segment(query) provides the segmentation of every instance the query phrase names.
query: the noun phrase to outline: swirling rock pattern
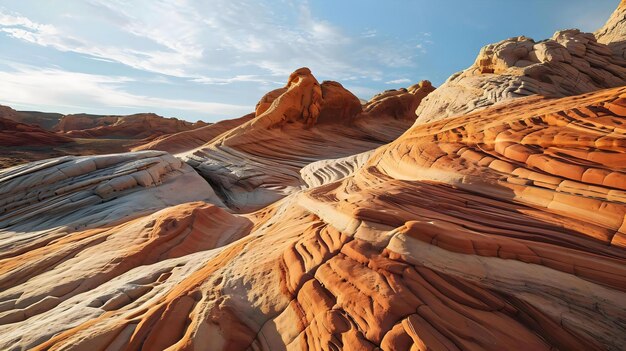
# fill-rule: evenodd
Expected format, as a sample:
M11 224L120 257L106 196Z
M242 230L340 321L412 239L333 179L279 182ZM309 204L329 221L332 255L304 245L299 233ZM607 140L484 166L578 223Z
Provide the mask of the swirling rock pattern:
M425 96L434 90L430 83L425 82L395 93L391 92L376 97L366 105L366 111L362 111L360 100L336 82L324 82L320 85L308 68L302 68L292 73L286 86L266 94L257 105L255 117L233 129L218 136L203 146L182 155L184 160L209 181L226 205L234 211L247 212L259 209L305 186L307 182L301 177L300 170L312 162L330 158L345 157L374 149L396 138L412 124L414 119L413 110Z
M286 87L263 96L254 117L183 156L191 166L162 151L40 161L0 172L0 349L15 350L506 350L623 350L626 340L626 86L558 98L537 95L468 106L473 112L414 122L410 115L424 85L380 94L359 110L352 96L336 83L319 84L306 68L293 73ZM524 54L546 58L549 71L556 63L575 64L574 56L595 59L601 47L589 35L569 31L556 34L560 47L548 40L543 48L522 38L490 47L475 68L506 75ZM607 77L603 70L590 64L586 77ZM374 135L364 121L384 130Z
M147 143L142 143L131 148L131 151L152 150L159 150L174 154L185 152L202 146L222 134L248 121L254 117L254 114L249 114L238 118L225 120L194 129L177 133L169 134L161 136Z
M0 347L8 349L59 349L81 347L92 349L337 350L475 349L480 350L526 349L539 350L567 349L620 350L626 341L626 256L622 236L626 205L623 158L625 153L626 87L562 99L531 97L444 121L414 126L396 141L378 149L355 171L342 179L294 194L250 215L234 215L202 202L181 205L110 227L70 231L48 245L33 247L15 246L1 263L0 283L6 282L0 318L4 331Z
M624 42L624 26L626 22L622 4L607 24L610 28L607 33L616 33L602 35L599 42L592 33L584 33L574 29L556 32L551 39L538 42L523 36L508 39L482 48L474 64L469 68L450 77L437 91L426 98L416 111L418 117L417 124L459 115L514 98L538 94L543 96L558 97L570 96L602 89L626 85L626 59L620 51Z
M89 226L101 226L128 216L138 215L145 211L152 211L185 202L203 200L220 205L221 203L209 185L187 165L178 159L162 151L145 151L133 153L78 157L68 156L25 164L0 171L0 228L8 228L5 239L11 241L12 232L31 231L62 226L77 228ZM12 238L20 241L19 235Z

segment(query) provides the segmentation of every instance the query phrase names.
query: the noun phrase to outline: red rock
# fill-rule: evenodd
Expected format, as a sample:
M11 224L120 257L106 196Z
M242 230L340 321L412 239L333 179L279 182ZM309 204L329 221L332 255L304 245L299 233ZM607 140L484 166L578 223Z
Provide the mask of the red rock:
M478 107L468 100L472 112L414 124L407 111L418 99L418 89L385 92L359 112L352 96L335 83L320 85L306 68L293 73L286 87L263 97L254 116L182 157L209 181L205 183L186 163L161 151L149 151L74 159L54 159L0 172L0 349L46 349L295 350L621 350L626 343L626 246L626 131L623 110L626 86L563 97L527 96ZM474 67L478 76L499 74L523 63L527 41L521 38L485 54ZM564 63L583 49L566 31L555 36L570 56L553 43L534 50L538 59ZM213 185L227 207L212 195ZM195 198L207 195L208 204Z
M203 122L192 123L172 118L166 118L153 114L138 114L126 116L104 116L81 114L64 116L55 127L55 131L62 132L71 137L90 138L118 138L122 137L126 138L137 139L154 138L161 135L176 133L201 127L207 124Z
M10 147L27 146L53 146L73 142L71 138L66 136L47 131L39 127L16 122L12 120L4 118L0 118L0 146Z

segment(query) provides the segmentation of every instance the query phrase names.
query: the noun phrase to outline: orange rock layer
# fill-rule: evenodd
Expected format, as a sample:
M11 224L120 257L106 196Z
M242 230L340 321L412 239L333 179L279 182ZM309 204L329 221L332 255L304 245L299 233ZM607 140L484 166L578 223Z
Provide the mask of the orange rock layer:
M48 131L36 126L16 122L12 120L4 118L0 118L0 146L9 147L32 146L52 146L72 142L71 138Z
M250 350L375 350L551 350L558 349L619 350L625 343L626 308L626 254L621 237L626 206L623 159L626 134L621 126L626 120L626 87L562 99L526 98L457 118L414 126L397 140L375 151L365 164L346 178L293 194L255 213L237 216L200 202L181 205L111 227L65 233L46 246L30 247L16 244L1 261L3 348L61 349L72 346L92 349Z
M203 122L192 123L172 118L165 118L154 114L149 113L145 114L138 114L126 116L104 116L80 114L63 116L55 127L55 131L62 132L71 137L86 138L118 138L122 137L136 139L153 138L167 134L171 134L194 129L207 125Z
M266 94L257 105L255 117L210 140L204 145L181 155L185 160L213 186L224 202L232 210L238 212L249 212L264 207L304 186L305 182L300 173L305 166L315 161L348 156L372 150L395 139L411 125L415 119L414 110L425 96L434 91L434 87L426 81L406 89L386 92L373 98L362 110L359 99L337 82L327 81L320 84L308 68L301 68L291 74L286 86Z

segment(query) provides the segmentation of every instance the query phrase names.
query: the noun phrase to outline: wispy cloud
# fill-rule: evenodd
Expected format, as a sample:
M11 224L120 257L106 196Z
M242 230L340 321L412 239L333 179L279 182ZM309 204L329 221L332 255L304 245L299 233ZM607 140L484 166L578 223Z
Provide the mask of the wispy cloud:
M225 84L240 81L241 76L284 75L301 66L311 66L318 75L336 79L356 75L379 76L385 67L408 67L414 64L410 58L415 48L380 36L373 29L352 37L333 24L313 16L307 2L285 1L280 19L275 15L273 7L264 1L247 0L235 2L228 0L214 0L209 3L184 0L140 0L132 2L116 0L91 0L87 2L94 25L113 34L105 41L94 29L86 28L79 13L66 15L61 23L38 23L20 14L6 11L0 12L0 30L13 38L66 52L75 52L101 59L115 61L136 69L167 75L197 79L202 82Z
M264 93L285 83L289 74L299 67L308 66L320 81L328 79L349 82L359 96L373 95L379 87L414 68L420 51L415 44L429 39L418 33L410 40L402 40L376 28L362 28L352 30L343 23L335 23L317 16L308 1L280 0L280 7L275 0L214 0L208 1L186 0L75 0L68 6L36 5L35 0L22 0L26 6L0 5L0 44L12 44L24 52L36 52L23 62L18 55L3 55L4 59L36 65L28 68L0 67L0 101L34 109L41 106L62 112L117 110L121 108L163 111L181 111L200 112L208 119L238 116L248 111ZM202 98L232 103L201 102Z
M407 78L398 78L400 79L396 79L385 82L387 84L402 84L411 83L411 80Z
M107 105L135 110L140 109L166 109L191 112L200 115L240 116L253 110L253 106L245 106L212 102L206 102L178 99L159 98L129 93L123 89L123 85L134 80L123 76L107 76L72 72L55 69L43 69L27 66L15 66L15 72L0 72L0 102L11 105L30 106L35 105L45 107L54 106L59 108L58 112L75 112L106 111Z
M192 79L192 81L199 83L211 85L223 85L230 84L236 82L250 82L259 83L263 85L284 85L284 82L273 81L268 79L268 77L261 76L257 75L237 75L230 78L221 78L203 77Z

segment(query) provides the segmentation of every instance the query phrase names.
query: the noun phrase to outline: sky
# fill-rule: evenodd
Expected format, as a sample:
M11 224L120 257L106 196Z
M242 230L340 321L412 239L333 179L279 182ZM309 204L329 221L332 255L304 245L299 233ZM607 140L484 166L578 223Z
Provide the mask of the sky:
M426 78L438 86L454 73L471 65L482 46L522 34L537 40L549 38L557 30L577 28L590 33L601 27L618 4L619 0L380 0L250 0L203 0L0 0L0 103L17 109L64 113L124 114L150 112L191 121L202 120L210 122L237 117L253 111L256 103L266 92L284 86L290 73L300 67L309 67L318 80L336 80L360 98L366 99L383 90L406 87Z

